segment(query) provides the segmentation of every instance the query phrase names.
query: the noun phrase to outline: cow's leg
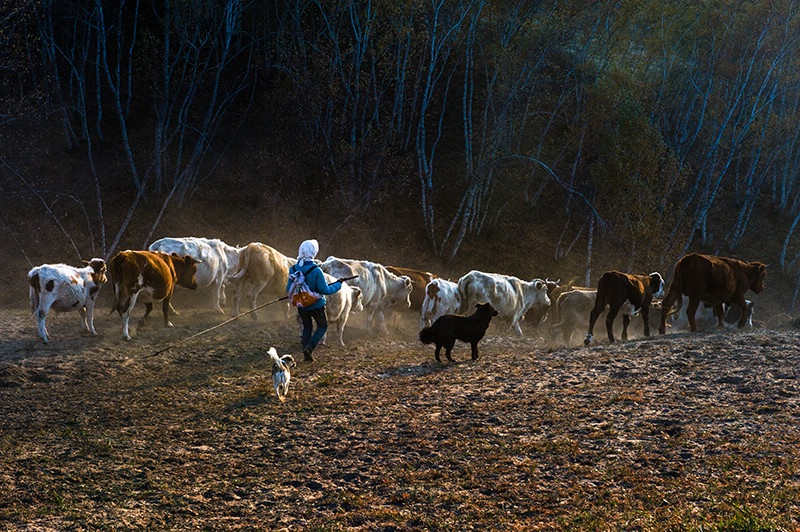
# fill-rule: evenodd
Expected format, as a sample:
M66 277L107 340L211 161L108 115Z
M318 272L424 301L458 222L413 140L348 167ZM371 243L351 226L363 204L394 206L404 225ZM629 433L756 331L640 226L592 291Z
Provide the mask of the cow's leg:
M173 325L169 319L169 314L171 297L171 293L166 296L162 302L162 310L164 317L164 327L173 327Z
M95 304L94 298L89 298L86 304L86 306L81 309L87 328L88 332L93 336L97 335L93 322L93 311Z
M382 309L378 308L375 313L373 319L377 319L377 326L379 331L385 335L389 335L389 331L386 325L385 317Z
M257 300L258 296L263 290L266 286L267 282L261 282L251 288L249 295L250 297L250 310L254 310L257 306ZM251 317L254 321L257 320L257 312L252 312Z
M593 338L593 330L595 323L602 311L602 307L596 303L595 306L590 312L589 329L584 341L584 345L588 346L591 342Z
M46 297L41 297L36 312L37 323L39 336L45 344L49 343L46 328L45 318L51 307L54 301L50 295Z
M716 329L725 329L724 315L725 317L725 311L724 307L722 303L718 304L713 307L715 317L717 318L717 324Z
M686 311L688 320L690 327L690 331L694 333L697 329L696 322L696 314L700 301L699 299L690 297L689 300Z
M145 325L149 316L152 311L153 307L153 303L152 302L149 302L145 303L145 312L141 319L139 320L138 325L139 328L144 328Z
M219 312L225 314L221 306L221 302L224 302L225 298L224 289L224 285L221 279L216 279L212 281L210 288L211 290L212 308L216 309Z
M738 324L738 328L743 328L747 324L749 315L751 308L749 308L745 299L743 295L733 302L740 308L741 315Z
M669 290L662 303L661 317L659 327L659 334L665 334L666 326L666 319L669 313L677 299L680 295L677 291L673 290Z
M621 339L624 341L628 341L627 329L630 323L631 319L629 314L623 313L622 318L623 327Z
M606 317L606 325L608 337L610 342L612 343L615 341L613 333L613 324L616 317L619 312L622 305L617 303L613 303L609 305L609 309L608 313ZM625 330L623 330L623 334L625 334Z
M121 308L122 312L123 326L123 336L127 341L132 339L129 333L129 327L130 315L135 305L136 300L138 297L139 292L136 292L129 298L127 304Z
M232 299L233 299L231 316L236 316L239 314L239 310L242 290L241 281L237 280L232 280L230 284L232 289ZM289 316L287 313L287 317Z
M523 334L520 324L520 320L515 320L512 324L511 328L515 331L518 336L522 338Z
M644 321L643 326L645 338L650 336L649 314L650 308L650 302L644 304L641 310L641 314Z

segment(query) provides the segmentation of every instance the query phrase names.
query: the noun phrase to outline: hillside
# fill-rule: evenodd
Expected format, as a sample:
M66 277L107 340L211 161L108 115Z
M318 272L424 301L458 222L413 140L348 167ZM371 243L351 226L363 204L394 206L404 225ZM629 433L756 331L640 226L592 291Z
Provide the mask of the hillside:
M366 333L357 315L344 334L348 347L320 346L313 364L302 363L295 369L287 403L279 403L271 386L267 347L296 353L297 326L274 311L255 322L245 318L187 343L174 343L219 322L207 312L184 310L171 331L154 321L131 342L123 341L117 316L97 317L98 338L81 336L75 314L49 318L51 345L39 343L31 318L23 311L3 311L0 319L0 528L7 531L117 528L129 530L533 530L794 530L800 520L800 448L797 431L800 395L797 376L800 335L795 331L762 330L669 335L620 343L550 350L534 335L521 340L493 325L481 346L481 359L468 362L468 346L457 344L452 366L436 365L432 350L415 340L415 318L392 327L393 337L379 338Z

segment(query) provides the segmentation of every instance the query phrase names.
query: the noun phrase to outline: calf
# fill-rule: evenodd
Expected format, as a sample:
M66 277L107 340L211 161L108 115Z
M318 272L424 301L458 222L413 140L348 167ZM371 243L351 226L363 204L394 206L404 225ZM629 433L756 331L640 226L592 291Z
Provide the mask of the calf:
M747 306L744 296L748 289L758 294L763 291L767 265L759 262L746 263L741 261L724 257L695 254L689 254L680 259L676 264L672 280L664 300L659 331L660 335L665 333L667 315L680 295L686 295L689 299L686 308L686 314L691 332L697 331L695 315L701 301L713 306L718 327L724 327L724 304L735 305L740 308L740 317L738 327L743 327L747 322Z
M29 293L31 308L36 314L39 335L45 344L49 342L46 329L45 318L50 309L60 312L79 310L83 327L93 336L97 336L93 323L93 310L99 290L106 281L106 264L102 259L94 258L89 261L82 261L85 267L77 268L63 264L45 264L31 269L28 274Z
M476 305L476 310L471 316L465 316L448 314L438 318L431 327L423 328L419 333L419 340L425 344L436 344L435 355L436 361L440 363L440 350L444 346L446 356L449 362L453 362L451 354L456 339L471 344L471 358L476 361L479 357L477 344L484 336L492 318L499 313L488 303Z
M176 253L168 254L162 252L136 251L127 250L117 253L109 263L109 271L114 290L115 299L112 312L117 311L123 319L123 335L126 340L132 340L129 331L129 323L130 315L140 294L144 293L148 301L146 313L140 321L140 326L144 324L152 308L152 301L161 301L165 327L172 327L169 317L170 305L175 286L180 285L194 290L197 286L195 278L198 261L187 255L180 257Z
M347 323L350 314L363 311L363 300L361 289L356 286L350 286L347 282L343 282L340 290L333 294L326 296L326 306L325 308L326 316L329 326L329 331L335 326L338 342L340 346L344 347L343 336L343 331ZM326 281L330 284L334 283L336 279L329 275L325 274ZM324 344L328 333L321 339Z
M421 308L420 329L430 325L440 317L446 314L457 314L461 308L461 299L457 283L439 278L435 278L425 286L425 297Z
M698 306L695 316L695 321L697 329L707 329L718 327L718 321L715 315L714 307L703 302ZM684 295L678 299L678 305L673 309L674 319L669 323L673 331L689 330L689 325L688 318L685 312L681 314L680 309L689 305L689 297ZM724 318L723 325L727 328L732 328L738 325L741 316L741 312L738 306L732 305L724 304ZM754 302L745 299L746 309L746 327L753 327Z
M589 322L589 329L584 341L584 345L589 345L593 337L593 327L600 314L604 312L607 304L609 308L606 318L607 333L610 342L614 342L613 322L625 302L629 302L632 306L635 313L640 311L643 319L645 336L650 336L649 311L652 298L662 293L664 282L662 276L656 272L646 275L631 275L616 271L610 271L604 273L599 282L594 306L590 313ZM627 328L631 319L629 313L623 313L622 339L627 341Z

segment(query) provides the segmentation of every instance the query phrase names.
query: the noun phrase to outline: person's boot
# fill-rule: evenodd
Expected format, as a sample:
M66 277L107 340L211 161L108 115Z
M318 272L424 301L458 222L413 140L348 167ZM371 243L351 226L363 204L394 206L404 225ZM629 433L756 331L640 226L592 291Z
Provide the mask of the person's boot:
M312 356L312 352L310 348L305 348L303 351L304 358L304 362L313 362L314 360Z

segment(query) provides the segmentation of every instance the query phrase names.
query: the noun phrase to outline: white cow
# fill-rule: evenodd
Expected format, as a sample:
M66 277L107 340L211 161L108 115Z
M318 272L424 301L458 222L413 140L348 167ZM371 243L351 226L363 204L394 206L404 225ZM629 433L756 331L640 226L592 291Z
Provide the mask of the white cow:
M460 312L461 306L461 298L459 292L457 283L439 278L435 278L425 286L425 295L421 310L420 329L429 326L441 316L447 314L456 314Z
M198 261L196 277L197 286L201 288L209 286L211 290L212 307L220 312L224 312L220 306L226 302L225 285L227 278L237 269L242 248L231 246L218 239L211 239L200 237L167 237L156 241L148 247L149 251L162 251L168 253L176 253L180 256L188 255Z
M31 269L28 274L29 291L31 308L36 314L39 335L45 344L49 342L46 330L45 318L50 309L61 312L79 310L83 327L93 336L97 335L93 323L93 310L99 290L107 280L105 262L98 257L88 261L83 261L85 267L77 268L63 264L46 264Z
M698 329L711 329L717 327L718 321L714 314L714 308L701 302L698 306L695 316L696 325ZM688 307L689 296L682 295L674 311L670 325L673 331L689 330L688 318L685 311L680 310ZM738 322L740 315L740 309L735 305L730 305L724 304L724 326L727 328L734 328L738 326ZM747 316L746 326L752 328L753 324L752 320L754 311L754 302L745 299Z
M271 247L261 243L255 242L249 244L242 249L239 260L239 269L228 278L233 290L233 305L232 316L239 315L240 300L243 294L250 303L250 310L255 309L258 296L263 292L275 298L286 296L286 288L288 281L289 270L296 260L283 254ZM256 313L251 313L252 318L256 320Z
M349 315L363 310L363 299L361 289L356 286L349 286L349 281L342 283L341 289L335 293L325 296L326 302L326 316L329 326L329 331L335 327L339 345L344 347L343 336L343 332L344 328L347 323ZM325 273L325 278L329 285L333 283L337 280L332 276ZM322 343L325 343L327 334L322 338Z
M383 334L388 334L383 311L388 307L400 301L406 307L410 307L410 295L413 287L411 279L407 276L397 276L388 271L383 265L363 260L342 259L330 256L319 266L322 270L336 278L344 278L356 275L355 279L348 281L351 286L358 286L362 290L363 305L366 316L367 327L370 331L376 326Z
M500 318L510 321L510 327L521 337L523 333L520 326L520 322L528 311L535 307L546 309L550 304L550 300L547 294L547 283L541 279L534 279L530 281L524 281L512 276L494 273L489 273L473 270L459 279L458 287L462 303L461 313L471 310L478 303L490 303L499 313Z

